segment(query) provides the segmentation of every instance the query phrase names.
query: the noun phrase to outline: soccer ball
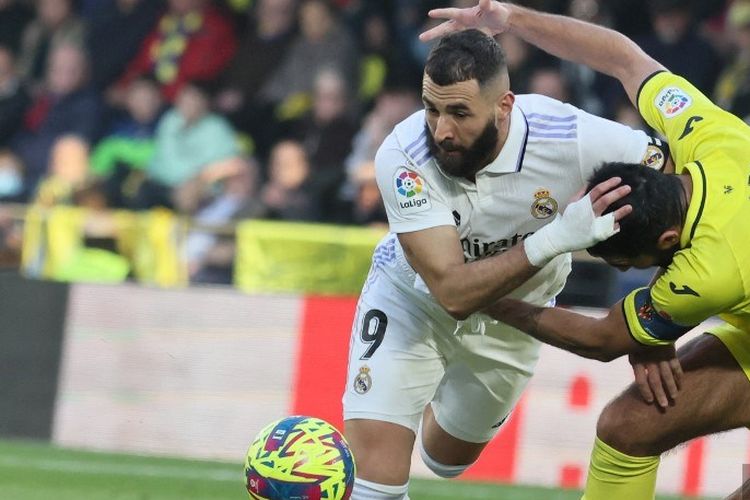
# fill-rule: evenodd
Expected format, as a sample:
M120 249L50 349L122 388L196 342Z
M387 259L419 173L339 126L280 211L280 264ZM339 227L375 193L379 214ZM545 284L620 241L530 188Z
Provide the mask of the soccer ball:
M332 425L320 419L306 416L292 416L271 423L260 432L248 449L245 461L246 486L250 498L256 500L346 500L350 498L355 476L355 464L353 456L345 439Z

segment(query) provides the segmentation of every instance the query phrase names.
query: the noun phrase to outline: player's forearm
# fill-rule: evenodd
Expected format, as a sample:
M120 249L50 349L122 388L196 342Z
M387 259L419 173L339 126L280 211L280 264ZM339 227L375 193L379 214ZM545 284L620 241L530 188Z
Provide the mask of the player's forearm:
M606 28L567 17L543 13L517 6L509 6L508 31L551 54L563 59L586 65L596 70L619 79L624 84L629 95L634 95L642 78L639 79L635 89L628 88L629 76L637 66L636 61L641 61L645 58L649 59L633 41L618 32Z
M521 301L510 299L504 299L487 308L484 312L495 319L514 327L545 343L568 351L583 357L605 361L610 361L628 352L619 342L614 342L607 329L600 320L558 308L539 307Z
M540 270L529 263L522 245L518 245L504 253L469 263L457 266L444 275L433 291L438 301L446 310L450 314L457 319L464 319L473 313L484 309L520 286Z

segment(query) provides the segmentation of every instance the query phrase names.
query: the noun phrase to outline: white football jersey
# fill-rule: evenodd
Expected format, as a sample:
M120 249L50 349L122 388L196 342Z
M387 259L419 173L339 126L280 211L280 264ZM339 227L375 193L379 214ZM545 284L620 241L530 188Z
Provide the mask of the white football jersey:
M416 231L443 225L456 225L466 260L471 261L504 251L521 242L551 220L585 184L593 171L607 161L634 163L648 162L651 166L660 167L668 153L662 152L659 143L643 132L587 113L573 106L539 95L518 95L512 112L508 137L497 158L476 174L476 183L448 175L441 170L429 151L424 110L418 111L396 126L380 147L376 156L377 181L387 211L391 233L379 243L373 258L373 271L382 270L388 278L405 288L419 291L420 295L429 293L424 283L407 262L395 234ZM570 270L570 254L556 258L511 295L541 305L552 299L561 291ZM377 279L377 273L373 272L369 279Z

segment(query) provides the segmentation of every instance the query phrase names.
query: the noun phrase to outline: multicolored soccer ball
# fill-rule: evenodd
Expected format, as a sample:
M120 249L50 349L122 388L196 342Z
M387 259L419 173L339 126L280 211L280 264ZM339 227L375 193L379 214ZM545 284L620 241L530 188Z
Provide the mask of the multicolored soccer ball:
M345 500L350 499L355 475L355 462L349 447L342 434L324 420L306 416L293 416L271 423L260 432L248 449L245 462L246 487L250 498L254 500Z

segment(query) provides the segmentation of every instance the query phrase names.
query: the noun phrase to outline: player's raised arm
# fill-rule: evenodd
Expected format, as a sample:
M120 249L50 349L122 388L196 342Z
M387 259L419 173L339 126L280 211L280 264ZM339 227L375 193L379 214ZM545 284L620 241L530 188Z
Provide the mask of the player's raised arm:
M542 13L514 5L488 0L480 0L477 6L463 9L451 8L432 10L429 14L432 18L445 19L444 23L423 33L420 37L424 42L461 29L477 28L493 35L505 32L510 32L551 54L566 60L587 65L591 68L618 79L622 84L632 102L637 105L637 93L642 82L650 75L665 68L645 53L631 40L618 32L599 26L563 16Z

